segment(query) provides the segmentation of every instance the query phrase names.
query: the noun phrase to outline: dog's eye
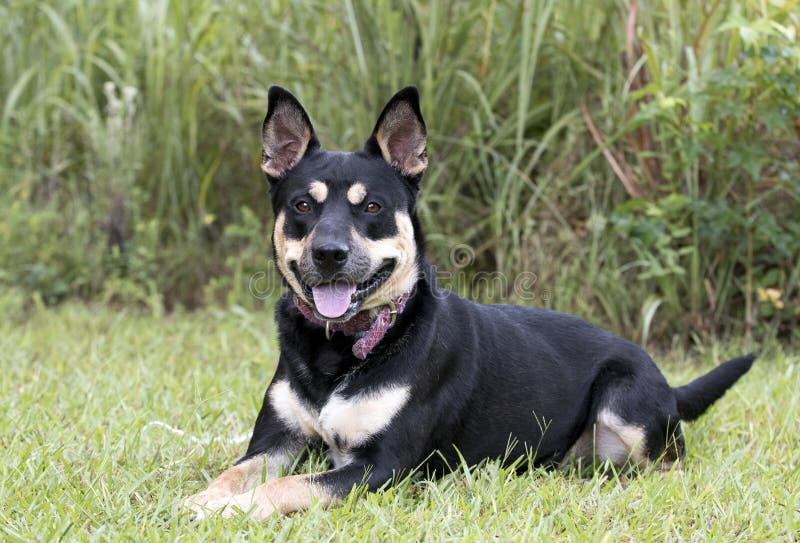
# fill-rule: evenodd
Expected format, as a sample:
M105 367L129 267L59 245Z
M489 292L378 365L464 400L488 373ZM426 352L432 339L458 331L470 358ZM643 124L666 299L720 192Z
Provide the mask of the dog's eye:
M311 206L307 201L301 200L295 204L295 208L298 212L303 213L310 211L311 207Z
M368 213L374 214L381 210L381 206L377 203L375 202L371 202L366 206L365 211Z

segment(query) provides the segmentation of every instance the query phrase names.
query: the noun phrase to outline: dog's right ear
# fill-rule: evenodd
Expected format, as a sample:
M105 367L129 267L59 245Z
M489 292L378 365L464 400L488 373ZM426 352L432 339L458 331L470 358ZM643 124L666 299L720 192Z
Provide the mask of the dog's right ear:
M278 86L271 86L268 92L268 110L262 126L262 151L261 168L270 178L279 179L300 161L308 150L318 147L319 143L315 135L310 119L299 101L288 91Z

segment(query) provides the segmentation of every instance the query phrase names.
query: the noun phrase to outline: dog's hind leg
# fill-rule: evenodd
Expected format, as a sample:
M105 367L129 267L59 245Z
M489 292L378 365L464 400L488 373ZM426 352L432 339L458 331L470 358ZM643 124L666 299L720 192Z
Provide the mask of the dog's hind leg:
M594 466L608 461L618 468L627 465L635 466L643 464L646 460L647 442L644 428L635 424L627 422L611 409L603 408L596 416L594 420L584 431L568 452L561 464L562 467L575 462L579 467Z
M684 442L674 397L671 389L660 374L648 371L638 372L609 371L600 375L595 384L595 397L587 426L565 456L560 466L576 463L580 466L596 466L608 461L618 468L658 465L667 470L684 455Z

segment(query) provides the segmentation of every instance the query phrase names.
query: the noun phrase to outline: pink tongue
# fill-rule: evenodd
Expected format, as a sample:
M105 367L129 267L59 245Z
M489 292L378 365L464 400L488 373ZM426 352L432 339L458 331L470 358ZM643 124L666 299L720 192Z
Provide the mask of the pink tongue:
M353 285L349 285L345 283L332 283L318 286L312 288L314 303L318 312L323 316L329 318L337 318L344 314L347 310L350 304L352 295L357 288Z

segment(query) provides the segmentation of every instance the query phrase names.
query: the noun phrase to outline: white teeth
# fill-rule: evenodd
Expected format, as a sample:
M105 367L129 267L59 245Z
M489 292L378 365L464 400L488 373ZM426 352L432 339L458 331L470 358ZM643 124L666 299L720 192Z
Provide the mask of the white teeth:
M363 283L362 282L363 288L358 288L352 297L353 300L365 298L364 296L378 289L391 275L395 264L393 262L380 267L378 270L369 280Z

